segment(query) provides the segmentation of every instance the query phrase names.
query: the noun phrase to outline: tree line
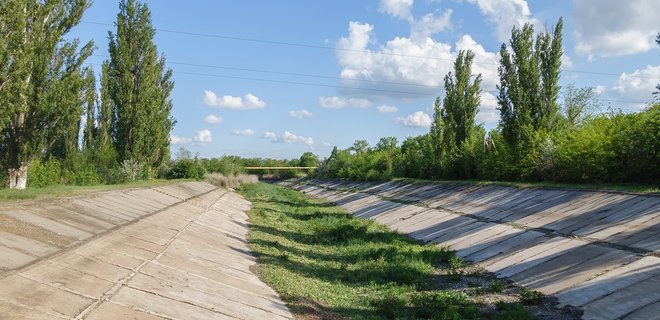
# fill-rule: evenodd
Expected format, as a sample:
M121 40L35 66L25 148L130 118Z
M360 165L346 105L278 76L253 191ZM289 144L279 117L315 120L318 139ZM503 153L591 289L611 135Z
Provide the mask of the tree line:
M660 103L652 103L643 111L636 113L610 112L596 113L599 106L597 95L592 87L578 88L570 84L564 89L561 103L559 80L561 71L563 20L559 19L553 30L536 33L532 25L527 24L520 28L513 28L509 45L502 44L500 52L499 79L497 101L500 118L497 128L486 132L483 126L475 122L481 97L481 75L472 75L473 54L470 50L458 52L453 70L444 77L445 96L435 100L432 126L427 134L406 139L400 144L395 137L382 137L373 148L364 140L358 140L351 147L344 149L335 148L314 174L318 177L363 180L385 180L397 177L432 179L462 179L579 182L620 182L657 183L660 179L660 156ZM660 33L655 41L660 45Z
M10 188L25 188L28 183L35 186L54 183L93 184L154 176L165 161L169 160L169 134L175 122L170 113L172 106L170 95L173 88L172 71L165 66L165 61L153 41L155 33L147 5L135 0L120 0L114 31L108 31L109 54L110 58L104 61L98 83L94 71L85 62L95 49L93 40L81 44L79 39L68 40L64 37L80 22L84 12L90 5L90 0L2 0L0 4L0 122L0 167L3 179Z

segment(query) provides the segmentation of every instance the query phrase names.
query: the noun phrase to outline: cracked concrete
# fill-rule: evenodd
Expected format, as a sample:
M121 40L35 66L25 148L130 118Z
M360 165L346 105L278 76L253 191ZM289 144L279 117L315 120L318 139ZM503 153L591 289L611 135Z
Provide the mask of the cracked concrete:
M43 202L28 202L0 207L0 217L4 216L14 223L11 227L0 223L0 265L4 270L0 275L0 319L291 319L292 315L274 291L259 280L249 269L257 263L247 247L247 217L244 213L251 205L235 193L221 190L204 183L182 183L177 185L148 189L106 192L87 196ZM31 233L17 232L16 224L26 224ZM60 242L49 243L49 236Z
M660 319L660 228L660 198L656 195L641 195L625 193L535 189L443 183L413 184L398 182L364 182L303 180L282 183L313 196L324 198L339 205L357 217L376 220L419 240L449 247L462 257L501 277L509 278L516 283L557 297L561 304L579 307L584 310L583 319Z

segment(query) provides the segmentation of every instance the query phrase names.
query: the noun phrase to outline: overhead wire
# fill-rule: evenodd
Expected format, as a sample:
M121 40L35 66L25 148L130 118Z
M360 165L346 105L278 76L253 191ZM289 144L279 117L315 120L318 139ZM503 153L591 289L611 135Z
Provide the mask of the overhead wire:
M378 51L355 49L342 48L327 46L290 42L243 37L215 34L174 30L168 29L154 28L155 31L166 33L203 37L214 38L229 40L249 42L299 47L317 49L362 53L412 58L454 62L454 59L437 57L414 55ZM563 72L589 74L593 75L614 76L620 76L620 74L586 70L562 69ZM114 24L91 21L81 21L81 23L86 24L108 26L114 26ZM489 65L499 65L499 63L487 62L475 60L472 64ZM652 79L660 79L660 77L651 77L640 75L627 74L628 76Z

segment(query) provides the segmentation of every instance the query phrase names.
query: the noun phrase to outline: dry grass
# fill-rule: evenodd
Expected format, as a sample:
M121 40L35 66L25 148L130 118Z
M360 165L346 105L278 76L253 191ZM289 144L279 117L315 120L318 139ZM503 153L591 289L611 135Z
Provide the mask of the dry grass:
M225 176L219 173L210 173L206 175L205 180L210 183L217 186L224 188L230 188L234 189L244 184L255 183L259 181L258 177L255 175L249 175L241 174L233 176Z

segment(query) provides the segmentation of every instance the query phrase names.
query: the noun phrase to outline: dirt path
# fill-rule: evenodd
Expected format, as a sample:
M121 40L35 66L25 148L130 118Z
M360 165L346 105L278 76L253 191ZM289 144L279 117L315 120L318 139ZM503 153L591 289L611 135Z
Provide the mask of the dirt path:
M462 257L501 277L505 277L520 285L557 297L562 304L579 307L584 310L584 319L660 319L660 233L660 197L618 193L509 188L496 186L476 186L453 184L358 183L349 182L300 180L288 186L336 203L357 217L374 219L414 238L442 246L447 245Z
M289 319L293 317L274 291L261 282L249 269L257 263L246 245L247 217L244 213L251 205L235 193L219 190L205 183L183 183L177 185L148 189L112 192L48 202L14 204L0 208L0 221L10 221L0 225L0 262L5 271L0 277L0 319Z

